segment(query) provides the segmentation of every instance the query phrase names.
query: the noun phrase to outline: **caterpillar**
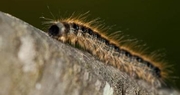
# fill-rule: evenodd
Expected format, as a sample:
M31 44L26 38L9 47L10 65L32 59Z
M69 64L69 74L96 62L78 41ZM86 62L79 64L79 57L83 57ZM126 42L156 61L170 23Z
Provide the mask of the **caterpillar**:
M119 70L127 73L135 78L143 79L144 80L153 85L155 85L159 87L162 84L163 80L167 78L168 74L165 67L163 62L156 61L153 57L154 56L149 56L140 52L134 50L130 47L127 45L122 44L123 40L117 40L116 33L115 33L110 36L108 36L104 30L99 28L99 26L93 23L96 23L96 20L88 21L83 21L84 18L81 19L82 16L76 17L72 16L64 19L52 20L47 23L50 24L48 31L48 35L53 38L59 41L73 45L78 45L85 50L89 52L103 62L108 65L111 65Z

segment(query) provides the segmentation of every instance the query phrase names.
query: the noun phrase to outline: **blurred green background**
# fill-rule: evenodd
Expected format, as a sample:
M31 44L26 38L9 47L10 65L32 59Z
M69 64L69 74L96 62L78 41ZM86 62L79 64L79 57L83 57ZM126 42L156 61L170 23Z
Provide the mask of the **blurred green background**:
M142 41L147 44L148 47L150 47L150 51L158 50L162 50L166 55L165 59L170 65L174 65L172 69L174 73L172 76L176 76L177 78L170 80L174 82L175 88L180 88L180 64L178 63L180 58L179 54L180 54L180 0L2 0L0 3L0 11L6 12L19 18L29 23L38 28L43 29L42 23L44 20L39 18L42 16L53 18L50 14L51 11L55 16L63 17L65 13L70 14L74 12L80 13L84 13L90 11L90 18L95 18L100 17L104 21L107 26L114 26L112 30L113 31L121 30L125 34ZM49 5L49 10L48 8Z

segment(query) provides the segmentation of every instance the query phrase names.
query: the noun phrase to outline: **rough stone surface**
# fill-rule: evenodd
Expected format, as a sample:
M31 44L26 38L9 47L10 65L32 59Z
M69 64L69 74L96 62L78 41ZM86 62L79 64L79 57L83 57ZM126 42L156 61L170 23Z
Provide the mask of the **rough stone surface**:
M145 82L141 80L136 80L124 73L111 66L108 66L103 63L99 61L94 57L85 51L74 48L68 45L57 41L51 38L44 32L30 25L25 22L6 13L0 12L0 95L171 95L180 95L178 91L171 89L160 88L158 89L153 87Z

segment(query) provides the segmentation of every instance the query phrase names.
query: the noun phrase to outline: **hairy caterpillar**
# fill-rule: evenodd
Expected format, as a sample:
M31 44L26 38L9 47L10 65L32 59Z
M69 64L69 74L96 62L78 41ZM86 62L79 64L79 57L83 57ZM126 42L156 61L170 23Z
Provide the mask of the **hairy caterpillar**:
M92 21L86 22L81 19L80 20L81 16L80 16L76 18L74 17L70 17L65 19L53 20L49 22L50 26L48 32L49 36L65 43L69 43L73 45L78 45L84 49L85 50L89 52L93 55L97 57L102 61L107 64L111 65L117 68L122 71L126 72L133 77L142 79L150 83L159 87L163 81L163 80L167 78L167 73L165 70L166 66L162 65L162 62L154 61L156 60L152 57L136 51L131 48L133 47L124 46L126 45L120 43L124 40L121 40L113 39L113 35L115 38L116 34L110 35L112 36L107 36L104 31L98 28L98 26L93 26L96 21Z

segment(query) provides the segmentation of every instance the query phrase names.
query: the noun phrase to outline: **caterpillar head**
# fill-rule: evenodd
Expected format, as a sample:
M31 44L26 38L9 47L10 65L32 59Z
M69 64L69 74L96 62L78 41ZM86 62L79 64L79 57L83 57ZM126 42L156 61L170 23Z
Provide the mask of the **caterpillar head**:
M57 22L53 24L49 27L48 32L48 34L49 36L58 40L64 41L65 39L66 32L67 32L65 27L63 23L59 22Z

